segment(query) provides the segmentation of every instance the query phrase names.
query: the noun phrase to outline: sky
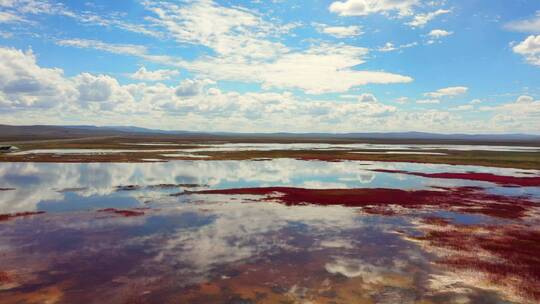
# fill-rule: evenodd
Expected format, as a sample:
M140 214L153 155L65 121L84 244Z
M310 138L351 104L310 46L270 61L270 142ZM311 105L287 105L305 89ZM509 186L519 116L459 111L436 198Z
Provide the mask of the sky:
M111 125L127 125L172 130L258 132L385 132L421 131L445 133L540 133L540 0L296 0L192 1L170 0L74 1L42 0L0 0L0 124Z

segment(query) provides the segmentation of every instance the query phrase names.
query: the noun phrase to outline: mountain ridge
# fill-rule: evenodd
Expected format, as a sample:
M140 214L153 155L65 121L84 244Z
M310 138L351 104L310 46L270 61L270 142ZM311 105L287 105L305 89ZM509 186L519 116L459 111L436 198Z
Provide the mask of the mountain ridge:
M540 135L520 133L482 134L450 133L452 134L411 131L401 132L355 132L341 133L319 132L270 132L266 133L246 132L212 132L177 130L166 130L154 129L132 126L106 126L84 125L24 125L19 126L11 125L4 125L0 124L0 137L14 137L18 136L29 137L33 135L38 137L43 136L65 136L69 137L84 136L109 136L134 135L138 134L143 135L165 135L204 136L247 137L274 138L297 138L348 139L397 140L458 140L481 141L539 141L540 145Z

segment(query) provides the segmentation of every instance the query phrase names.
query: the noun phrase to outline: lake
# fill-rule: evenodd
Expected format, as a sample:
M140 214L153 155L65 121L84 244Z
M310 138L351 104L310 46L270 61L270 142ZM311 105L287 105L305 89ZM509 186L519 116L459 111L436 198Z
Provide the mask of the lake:
M539 299L540 263L535 250L539 250L540 188L536 183L540 171L470 166L353 161L331 162L276 159L272 160L215 161L193 160L147 163L0 163L0 240L0 302L13 303L303 303L534 303Z

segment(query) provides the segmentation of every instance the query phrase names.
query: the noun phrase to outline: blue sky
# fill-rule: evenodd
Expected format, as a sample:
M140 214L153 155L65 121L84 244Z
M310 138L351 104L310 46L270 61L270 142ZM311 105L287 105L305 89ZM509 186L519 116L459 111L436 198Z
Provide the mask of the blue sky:
M419 131L481 133L521 132L540 133L540 2L532 0L509 1L505 0L432 1L414 0L266 1L160 1L156 0L86 1L0 0L0 124L69 124L130 125L166 129L260 132L280 131L307 132Z

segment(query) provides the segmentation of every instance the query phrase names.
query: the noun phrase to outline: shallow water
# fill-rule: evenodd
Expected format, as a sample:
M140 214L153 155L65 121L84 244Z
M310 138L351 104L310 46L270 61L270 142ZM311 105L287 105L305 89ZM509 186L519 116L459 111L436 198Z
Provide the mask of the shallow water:
M262 143L235 143L205 144L198 148L190 148L191 145L159 142L153 143L122 143L125 145L131 145L145 147L153 147L153 150L145 149L40 149L28 150L11 153L13 155L45 154L68 155L100 155L124 153L137 153L158 152L167 153L166 157L206 157L192 153L199 152L219 152L242 151L261 151L284 150L384 150L398 150L394 151L378 152L388 154L407 154L444 155L447 153L429 152L421 152L425 150L460 151L488 151L511 152L540 152L540 147L518 146L494 146L472 145L444 145L410 144L405 145L395 144L330 144L312 143L292 144L274 143L276 144ZM178 146L180 149L162 149L163 146ZM353 152L356 153L370 153L368 152ZM184 146L188 147L180 148Z
M124 208L145 206L146 201L161 198L165 195L193 188L182 185L198 185L202 188L215 189L280 186L311 188L381 188L404 189L424 189L432 187L486 186L491 192L512 195L540 195L539 187L504 187L487 182L428 178L403 174L377 172L371 171L375 169L397 170L429 173L442 172L477 172L526 177L532 174L540 175L537 170L522 170L473 166L458 166L448 165L350 161L344 162L305 161L289 159L277 159L266 161L176 161L157 163L0 163L0 188L13 188L14 190L0 192L0 213L8 213L24 211L44 211L85 210L112 207ZM118 187L130 185L139 186L126 191L119 191Z
M298 205L290 206L274 201L260 201L258 196L212 195L170 195L185 191L276 186L328 189L379 188L414 190L473 186L507 196L524 196L540 202L539 187L506 187L488 182L430 178L401 174L370 171L376 169L399 170L429 173L440 172L478 172L521 177L539 175L539 171L466 166L371 162L330 162L278 159L266 161L176 161L164 163L98 163L92 164L0 163L0 188L11 189L0 192L0 213L31 211L47 211L43 214L17 217L0 223L0 302L101 303L464 303L534 303L529 294L516 293L471 273L456 280L455 272L435 263L441 256L441 249L425 240L415 239L434 229L474 229L469 227L513 227L517 225L538 225L538 213L516 220L430 208L391 216L365 213L361 208L340 206ZM425 221L432 217L446 219L450 224L441 225Z
M540 151L540 147L518 146L496 146L474 145L442 145L420 144L367 144L363 143L349 144L330 144L312 143L290 144L248 143L225 143L223 144L216 144L206 145L201 148L196 148L186 149L186 151L193 152L216 151L257 151L280 150L350 150L354 149L371 150L405 150L409 151L422 150L439 150L462 151L479 151L534 152Z

